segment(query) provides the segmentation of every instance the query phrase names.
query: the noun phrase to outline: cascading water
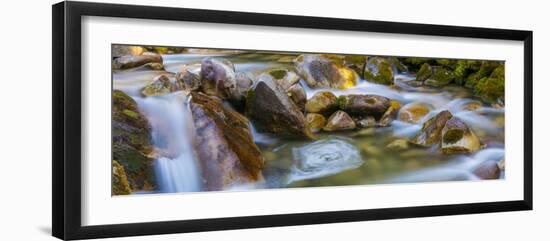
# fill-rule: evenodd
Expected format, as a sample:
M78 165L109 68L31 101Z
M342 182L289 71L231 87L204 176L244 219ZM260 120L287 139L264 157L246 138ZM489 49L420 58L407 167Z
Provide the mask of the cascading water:
M147 117L152 126L152 139L156 149L158 158L155 161L155 170L160 192L192 192L201 190L201 180L191 141L192 139L192 122L189 111L185 104L186 95L182 92L175 92L168 95L153 97L135 97L136 101Z

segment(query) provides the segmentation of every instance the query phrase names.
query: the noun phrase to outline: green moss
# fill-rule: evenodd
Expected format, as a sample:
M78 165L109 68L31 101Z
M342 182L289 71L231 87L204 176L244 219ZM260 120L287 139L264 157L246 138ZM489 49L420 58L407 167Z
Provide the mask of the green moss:
M394 78L393 68L391 64L387 59L380 57L374 57L368 61L367 65L364 72L364 78L379 84L389 85L393 84L393 76Z
M340 109L347 109L348 101L348 100L347 96L343 95L342 95L338 97L337 102Z
M124 114L129 117L133 119L135 119L139 118L139 114L133 111L126 109L123 110L123 114Z
M269 73L272 77L276 79L280 79L284 78L287 74L287 70L283 69L273 69L269 71Z
M447 59L436 59L436 62L438 65L446 67L450 69L454 69L457 63L457 60Z
M476 95L480 97L484 101L490 103L497 103L499 100L502 101L504 100L504 78L497 78L487 77L489 78L484 78L479 81L475 87L475 91Z
M132 193L131 189L123 166L118 162L114 160L112 162L112 174L111 181L112 195L127 195Z
M417 72L416 76L416 80L419 81L424 81L429 78L432 74L432 70L431 66L427 63L424 63L421 67L419 71Z
M480 65L481 63L480 61L472 60L458 60L454 69L455 80L455 84L456 83L460 85L464 85L469 75L479 70Z
M448 84L452 81L453 81L455 77L453 72L443 67L437 66L432 68L432 74L425 82L426 85L437 86L443 86Z
M464 131L461 129L451 129L447 131L446 132L442 139L444 143L454 143L460 140L464 135Z

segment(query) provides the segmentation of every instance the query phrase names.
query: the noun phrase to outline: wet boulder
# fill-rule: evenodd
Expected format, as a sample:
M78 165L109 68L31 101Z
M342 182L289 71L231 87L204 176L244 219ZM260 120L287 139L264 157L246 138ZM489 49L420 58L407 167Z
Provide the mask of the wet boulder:
M490 179L498 179L500 176L501 170L499 167L497 162L493 161L485 161L476 167L473 171L475 175L481 179L487 180Z
M342 61L335 58L330 58L326 56L314 54L304 54L295 59L296 68L299 74L311 88L322 87L328 87L341 89L345 89L356 85L359 80L358 74L350 68L343 65Z
M276 68L278 69L273 69L266 71L266 75L267 74L273 78L276 83L283 88L289 97L300 109L300 110L304 111L307 98L307 96L303 87L299 82L300 76L294 72L294 71L282 68ZM266 78L266 76L260 76L259 79Z
M154 148L151 142L151 126L148 120L140 111L136 102L129 96L123 92L118 90L114 90L112 96L112 156L119 164L123 166L129 185L132 190L150 190L154 189L156 181L155 182L153 167L153 160L150 156ZM122 173L118 169L117 172Z
M361 75L363 72L366 64L367 58L366 56L360 55L344 55L343 60L343 64L347 67L353 69L357 74Z
M433 58L417 57L407 57L405 58L398 58L402 64L403 63L407 67L409 71L418 72L422 65L426 63L429 64L433 64Z
M265 77L261 77L247 93L246 102L246 113L251 119L259 132L283 134L308 138L313 138L312 134L307 125L306 118L298 106L291 100L282 87L275 82L273 78Z
M196 154L199 161L203 178L203 188L206 190L222 190L233 185L251 183L263 180L261 170L264 164L264 160L259 149L254 143L247 118L223 104L219 98L208 96L199 92L191 92L191 98L189 105L195 130L194 143Z
M431 68L432 72L431 74L424 82L425 85L433 86L437 87L444 86L452 82L455 78L454 73L450 70L444 67L440 66L434 66L432 67Z
M112 65L113 69L128 69L141 66L150 63L162 63L162 59L161 55L155 54L143 54L141 55L126 55L118 57L113 60Z
M381 117L378 123L379 126L385 127L390 125L392 121L396 119L398 113L401 107L401 103L395 100L391 100L390 102L390 106L388 108Z
M237 84L236 83L235 71L234 66L229 60L222 58L207 57L202 60L201 65L200 75L201 83L201 90L208 95L212 95L217 96L223 99L228 99L233 96L232 90L236 89Z
M318 113L328 115L335 111L338 107L337 97L331 92L327 91L319 91L306 102L305 107L306 112L311 113Z
M278 84L284 89L287 90L292 86L298 83L300 79L300 76L293 71L288 69L282 68L274 68L276 69L271 69L265 72L265 73L270 75L275 81Z
M229 100L233 105L239 109L243 109L246 102L246 94L250 88L254 85L253 77L251 73L245 72L237 72L235 75L235 87L230 89L229 90Z
M167 75L160 75L156 77L155 77L152 82L145 86L141 93L145 96L158 96L168 94L176 90L175 82L174 84Z
M132 193L124 168L120 163L115 160L112 160L112 164L111 191L111 195L127 195Z
M135 56L140 55L147 51L144 47L140 46L120 45L113 45L112 48L112 56L113 58L117 58L122 56L133 55Z
M394 84L394 68L391 63L387 58L381 57L369 57L365 67L364 74L364 78L369 81L380 84L389 85Z
M481 144L479 138L475 134L466 124L456 117L451 117L446 123L442 130L441 147L441 151L446 154L465 153L469 153L477 151L481 148Z
M407 104L401 108L398 115L398 119L405 122L410 123L417 123L423 119L430 111L430 107L426 104L419 102L413 102L408 104Z
M201 68L200 64L194 64L192 65L185 65L179 69L175 76L176 82L176 89L179 90L194 91L198 91L201 87L200 68Z
M323 129L325 131L349 130L357 128L356 127L356 125L354 121L346 112L340 110L335 112L329 117L327 123Z
M448 120L452 118L453 116L449 111L445 110L446 111L442 111L425 122L424 123L422 128L411 141L412 143L423 146L428 146L441 143L441 139L442 131L446 124Z
M491 104L496 103L504 103L504 97L505 85L504 76L505 72L504 65L501 65L494 69L490 76L480 79L474 89L477 96L478 96L484 101Z
M376 119L372 116L367 116L363 117L360 117L355 120L357 127L363 128L374 127L378 124L377 123Z
M351 114L360 115L369 115L374 116L378 118L384 114L391 104L390 99L382 96L374 95L349 94L351 95L342 95L338 97L338 105L340 109L345 111Z
M424 82L426 80L432 75L432 70L431 66L427 63L424 63L416 74L416 81Z
M323 128L326 124L326 119L323 115L314 113L308 113L306 116L306 118L308 125L312 132L317 132Z
M503 62L495 61L481 61L475 72L471 73L466 77L465 81L464 86L470 88L475 88L481 79L489 77L496 68L500 66L503 66L504 64Z

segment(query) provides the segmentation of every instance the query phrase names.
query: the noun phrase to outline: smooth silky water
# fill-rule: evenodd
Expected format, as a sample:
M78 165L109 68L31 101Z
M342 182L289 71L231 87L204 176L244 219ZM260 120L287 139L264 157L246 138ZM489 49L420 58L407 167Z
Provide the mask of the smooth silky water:
M284 139L271 134L257 132L252 123L250 124L254 140L261 150L266 162L263 173L266 182L231 188L240 189L330 186L414 182L477 180L472 170L484 161L498 161L504 158L504 110L486 106L472 111L464 110L463 106L476 101L469 89L451 85L440 88L423 86L419 87L411 87L405 83L415 77L411 75L396 75L394 87L375 84L362 80L354 87L343 90L329 89L337 96L344 94L375 94L398 100L403 106L412 102L423 102L432 106L431 112L417 125L394 120L390 127L376 127L350 131L320 132L316 134L318 140L311 141ZM201 176L192 145L193 126L186 102L186 94L181 91L158 97L142 97L138 92L157 75L164 74L171 76L184 65L198 63L206 56L218 56L226 58L233 62L237 71L248 71L256 74L271 68L282 67L290 67L293 63L277 61L281 59L290 59L296 55L251 53L231 55L213 54L202 54L192 55L186 54L162 55L166 71L127 70L113 72L113 88L122 90L135 99L139 106L151 123L153 131L152 136L156 151L155 172L159 187L159 192L192 192L201 190ZM480 138L486 144L486 148L471 154L445 155L434 149L418 147L410 144L404 150L388 147L389 143L397 139L410 138L420 130L423 122L443 110L448 110L467 124ZM309 100L316 92L327 89L311 89L301 80Z

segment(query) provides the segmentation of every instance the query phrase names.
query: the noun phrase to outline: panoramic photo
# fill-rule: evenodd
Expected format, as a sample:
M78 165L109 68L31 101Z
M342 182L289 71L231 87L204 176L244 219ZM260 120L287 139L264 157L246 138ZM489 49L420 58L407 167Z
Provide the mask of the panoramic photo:
M328 53L281 52L264 50L245 50L112 44L112 111L111 115L112 157L111 195L133 195L288 188L333 187L337 186L460 181L478 181L505 178L505 62L497 60L456 59L415 56L386 56Z

